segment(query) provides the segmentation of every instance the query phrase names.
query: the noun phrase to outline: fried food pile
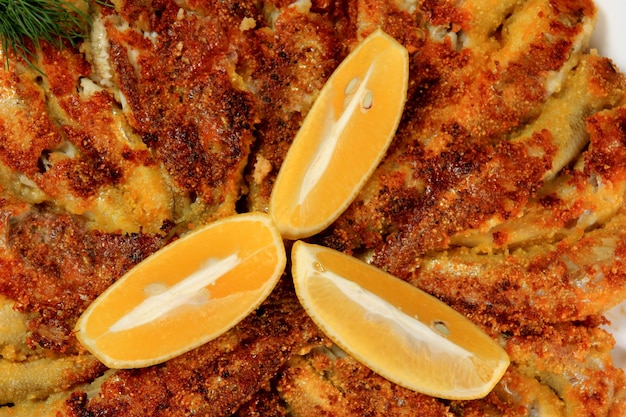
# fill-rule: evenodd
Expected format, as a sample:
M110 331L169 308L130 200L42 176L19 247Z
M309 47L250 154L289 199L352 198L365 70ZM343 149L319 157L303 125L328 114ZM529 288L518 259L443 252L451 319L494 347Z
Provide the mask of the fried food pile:
M0 400L0 416L62 415L67 416L266 416L375 415L398 416L626 416L626 377L611 361L612 336L605 330L603 313L626 298L626 79L610 61L587 49L597 10L590 0L438 0L300 0L294 1L114 0L111 7L91 3L92 33L78 48L42 46L35 68L15 58L0 75ZM332 226L310 240L361 258L429 292L461 312L504 346L512 364L495 389L484 400L445 401L402 389L370 371L333 345L300 308L287 273L267 302L223 337L161 365L135 370L108 370L81 347L71 331L79 315L100 293L141 260L194 227L237 212L266 210L273 182L291 142L321 87L341 60L374 29L381 28L405 46L410 54L409 92L402 121L386 157L352 205Z

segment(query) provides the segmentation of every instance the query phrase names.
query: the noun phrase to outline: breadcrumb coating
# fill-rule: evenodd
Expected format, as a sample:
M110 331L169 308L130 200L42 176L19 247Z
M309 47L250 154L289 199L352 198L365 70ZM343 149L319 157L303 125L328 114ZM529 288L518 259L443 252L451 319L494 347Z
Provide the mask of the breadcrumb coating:
M626 414L626 377L611 361L612 336L603 329L603 313L626 298L626 207L626 79L609 60L587 50L597 11L591 0L384 0L148 1L115 0L112 7L91 6L92 34L78 49L42 46L38 64L46 77L17 61L0 74L0 416L319 416L343 415L436 416L620 416ZM297 301L288 272L260 308L220 338L161 365L135 370L109 370L84 351L71 332L77 319L90 302L138 262L195 227L241 211L266 211L273 183L292 140L327 78L354 46L379 27L405 45L410 55L409 93L402 120L387 155L352 205L331 227L310 239L363 259L440 298L473 321L506 348L512 364L492 392L481 400L446 401L405 390L377 375L334 346L310 320Z

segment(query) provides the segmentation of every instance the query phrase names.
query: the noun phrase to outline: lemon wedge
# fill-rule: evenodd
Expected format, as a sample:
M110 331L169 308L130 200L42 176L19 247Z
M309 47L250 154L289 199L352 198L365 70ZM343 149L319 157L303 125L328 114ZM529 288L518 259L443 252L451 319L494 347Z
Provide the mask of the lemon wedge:
M77 339L94 355L109 368L136 368L150 366L167 360L199 346L229 330L256 308L272 291L285 268L286 257L282 239L268 214L251 213L232 216L212 223L173 242L149 257L128 272L96 299L80 317L75 328Z
M297 241L292 248L292 271L296 292L301 303L314 322L340 347L370 369L400 386L438 398L463 400L480 398L489 393L510 365L508 355L496 342L465 317L434 297L395 277L354 258L328 248Z
M390 144L399 123L406 99L408 80L408 54L405 48L381 30L377 30L356 47L337 68L326 83L304 121L290 148L278 174L270 197L269 212L274 219L281 234L288 239L297 239L310 236L321 231L333 222L350 204L382 159Z

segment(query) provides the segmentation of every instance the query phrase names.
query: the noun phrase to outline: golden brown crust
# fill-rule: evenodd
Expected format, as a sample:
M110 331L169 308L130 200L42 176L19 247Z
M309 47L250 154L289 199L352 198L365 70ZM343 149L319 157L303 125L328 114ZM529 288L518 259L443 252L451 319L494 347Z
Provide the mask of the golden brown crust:
M343 353L335 352L322 348L313 351L308 355L292 359L280 375L277 388L282 397L289 405L293 415L304 416L360 416L369 415L412 416L418 409L420 416L439 417L452 416L446 404L431 397L402 388L384 379Z
M68 370L61 379L46 379L66 392L56 394L32 384L0 398L17 405L0 411L25 415L36 409L73 416L136 415L416 415L494 416L507 415L623 415L626 402L623 373L610 362L611 337L599 328L604 310L625 298L625 241L626 81L607 60L584 52L596 9L589 0L420 1L340 0L233 2L205 0L139 2L115 0L115 8L98 8L92 37L79 50L44 47L41 62L46 78L20 65L0 74L0 96L10 107L0 107L0 292L12 299L31 333L1 352L0 370L28 365ZM325 80L347 53L378 26L405 45L410 55L409 97L399 129L387 156L356 201L334 225L314 240L367 259L448 302L504 344L513 363L496 389L483 400L446 402L402 389L333 349L298 304L287 275L262 307L222 337L167 363L141 370L109 371L82 352L71 331L78 314L102 291L136 263L191 227L240 210L265 210L273 182L293 137ZM33 391L51 402L26 401ZM23 354L27 339L33 354Z
M305 115L315 99L317 93L345 54L344 48L335 34L332 22L322 15L304 14L293 8L287 8L282 11L273 24L273 31L262 27L256 31L245 31L247 47L244 51L246 58L240 66L242 78L256 94L262 120L256 127L256 137L254 157L249 162L249 169L251 176L248 202L250 209L266 211L274 179ZM259 172L263 169L262 163L269 164L263 173Z
M507 342L508 353L516 364L519 373L534 378L551 388L562 402L564 415L607 415L624 411L623 397L625 388L623 370L613 368L610 364L610 349L613 343L611 335L589 323L569 323L552 327L548 325L542 333L522 338L514 337ZM515 389L509 386L510 394L514 395Z
M287 279L283 279L276 290L262 306L226 335L162 365L144 369L118 371L103 383L96 397L88 401L84 393L74 393L68 402L67 416L97 415L132 416L177 416L190 414L220 416L232 414L268 383L288 358L295 354L306 352L310 347L323 343L323 337L300 306Z
M96 59L105 54L100 65L110 67L106 72L112 75L103 82L112 83L131 126L163 168L172 187L176 221L205 222L234 212L237 201L243 193L242 173L250 153L253 126L258 122L258 113L253 96L244 90L237 74L238 46L243 40L239 25L244 17L253 18L259 14L253 7L243 7L236 12L221 5L215 5L211 2L190 2L188 12L172 2L145 4L135 2L122 2L118 6L122 12L121 16L130 19L121 24L120 16L112 15L102 17L103 31L98 35L106 38L106 48L96 50Z
M71 332L76 319L91 301L125 272L165 243L160 235L132 234L110 234L95 230L89 230L81 219L71 215L36 209L14 211L20 209L5 203L2 209L2 233L6 246L1 249L0 290L7 296L16 301L16 309L39 314L29 323L33 333L30 340L32 345L62 352L75 350L77 343Z
M420 256L434 250L445 250L450 244L450 237L467 229L484 229L486 223L495 217L505 219L517 216L551 173L555 159L563 159L559 143L562 134L554 124L549 130L539 117L543 110L561 97L560 88L551 87L555 73L566 72L579 61L581 42L593 17L594 6L588 2L558 4L535 1L524 5L517 13L524 14L527 8L543 7L540 21L523 35L528 38L520 45L519 35L512 34L490 50L468 47L456 52L448 44L429 38L412 58L410 91L402 123L389 153L359 198L330 230L323 242L342 250L374 250L376 264L398 275L404 275ZM609 60L584 64L591 67L583 85L570 87L581 89L588 85L589 105L580 103L585 113L576 117L584 117L591 112L616 105L623 98L624 80L611 69ZM544 27L550 27L549 43L544 40ZM472 22L468 21L462 29L472 33ZM568 78L564 77L561 86L567 91ZM553 94L556 100L547 100Z

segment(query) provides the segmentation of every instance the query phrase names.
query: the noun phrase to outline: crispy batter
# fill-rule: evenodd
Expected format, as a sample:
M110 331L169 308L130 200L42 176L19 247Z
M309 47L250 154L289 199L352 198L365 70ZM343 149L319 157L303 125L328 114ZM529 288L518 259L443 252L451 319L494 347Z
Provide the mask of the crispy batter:
M331 350L323 348L313 350L309 354L292 359L278 377L275 383L279 392L289 405L293 414L301 416L328 415L360 416L365 415L414 415L416 409L423 416L504 416L517 416L538 415L542 416L621 415L624 411L624 387L623 371L612 368L609 352L612 342L610 335L589 323L569 323L546 327L540 334L529 336L516 336L504 342L514 366L510 368L492 392L482 400L444 402L397 387L367 369L335 347ZM573 358L576 366L563 361L564 356Z
M591 0L411 1L384 0L150 1L115 0L113 8L94 6L92 35L79 49L42 47L40 63L46 78L18 62L0 74L0 404L0 415L134 416L225 415L251 416L324 415L551 416L620 416L626 413L626 377L610 362L611 336L602 329L602 312L626 298L626 207L626 80L607 59L585 52L596 12ZM513 362L502 380L486 398L472 401L443 401L403 389L375 374L330 344L299 306L288 275L256 312L218 339L163 364L140 370L107 370L79 346L71 330L79 315L93 299L135 264L195 225L240 211L266 210L273 182L291 142L326 79L350 50L379 26L406 46L410 56L409 95L401 123L387 156L350 208L326 231L311 239L370 261L439 297L474 321L506 348Z
M285 417L289 415L289 410L278 394L268 385L268 387L263 388L255 393L251 400L242 405L233 415L237 417Z
M335 29L331 21L320 15L303 13L294 6L281 11L272 23L274 29L262 28L256 31L246 31L246 48L243 52L247 58L240 66L240 73L243 79L256 94L261 115L261 122L256 127L255 134L256 138L254 158L250 160L248 169L250 173L248 200L249 209L266 211L270 193L276 176L288 149L299 128L303 118L315 99L317 93L345 54L345 49L335 35Z
M17 72L0 71L0 82L4 98L0 120L0 180L7 191L33 204L49 202L69 212L90 218L101 230L138 232L140 228L149 231L158 231L165 221L173 216L171 204L172 197L165 178L144 144L130 131L111 94L87 78L90 67L83 57L69 48L59 51L46 46L41 65L46 71L46 78L28 68L23 68L16 64Z
M507 342L507 349L520 374L531 377L552 389L562 402L563 414L569 416L592 415L622 415L626 409L624 401L625 388L623 371L612 367L609 352L613 342L611 336L604 331L595 327L593 323L568 323L555 326L548 326L539 334L522 338L514 337ZM529 395L508 384L506 393L498 389L494 395L509 396L509 400L515 401L515 395ZM540 414L551 415L540 409Z
M168 174L175 192L174 201L183 206L179 216L190 222L205 222L234 212L236 203L242 193L243 181L242 173L250 152L253 125L258 122L256 106L250 93L241 89L236 72L238 52L236 47L241 41L240 21L246 16L255 18L244 13L255 9L243 7L236 14L225 7L205 2L194 6L197 12L186 12L172 1L152 2L148 7L136 2L120 2L121 16L128 18L127 24L121 25L118 16L103 17L101 35L108 39L109 63L113 78L104 80L118 89L123 110L130 124ZM137 21L129 17L139 15ZM96 49L96 53L107 53Z
M75 383L86 381L90 381L101 373L104 368L92 355L79 355L63 357L55 356L41 349L33 350L28 346L28 323L31 316L13 310L13 302L5 297L0 297L0 378L3 382L0 386L0 404L5 404L11 402L20 402L32 399L43 400L56 391L71 389Z
M62 414L69 416L102 415L121 416L160 416L201 415L221 416L230 415L266 385L287 359L293 355L307 352L311 347L324 343L322 335L300 306L288 279L283 279L276 290L258 310L225 335L194 350L161 365L143 369L114 371L103 380L97 381L93 387L84 387L68 396ZM91 392L92 398L88 398L86 392Z
M395 274L406 276L419 257L431 251L448 249L452 236L469 229L487 230L494 224L519 215L546 180L572 160L586 143L583 121L592 112L617 105L624 97L624 78L617 73L608 60L590 57L574 71L569 70L581 60L581 47L589 35L587 26L593 21L592 5L532 1L524 4L517 13L521 15L542 7L544 20L530 26L521 34L512 30L518 19L502 17L502 41L486 52L483 46L473 49L473 27L471 21L462 26L457 38L467 37L469 46L457 52L447 43L429 39L411 61L411 87L403 120L387 157L356 201L327 234L324 243L345 251L373 250L376 264ZM551 30L550 43L544 41L546 26ZM463 7L471 9L473 2L464 2Z
M293 414L300 416L360 416L369 415L412 416L419 409L419 415L424 417L433 416L439 417L452 416L447 405L431 397L402 388L386 380L365 367L335 347L333 351L323 348L313 350L310 354L292 359L279 377L277 388L282 397L287 401Z
M60 352L75 351L77 343L71 331L80 313L103 291L125 272L165 243L160 235L132 234L108 234L100 231L88 229L83 220L70 214L57 213L43 209L17 207L4 200L0 210L3 219L1 227L4 244L0 251L0 291L15 301L17 310L38 314L30 321L30 328L33 332L30 338L30 344Z

